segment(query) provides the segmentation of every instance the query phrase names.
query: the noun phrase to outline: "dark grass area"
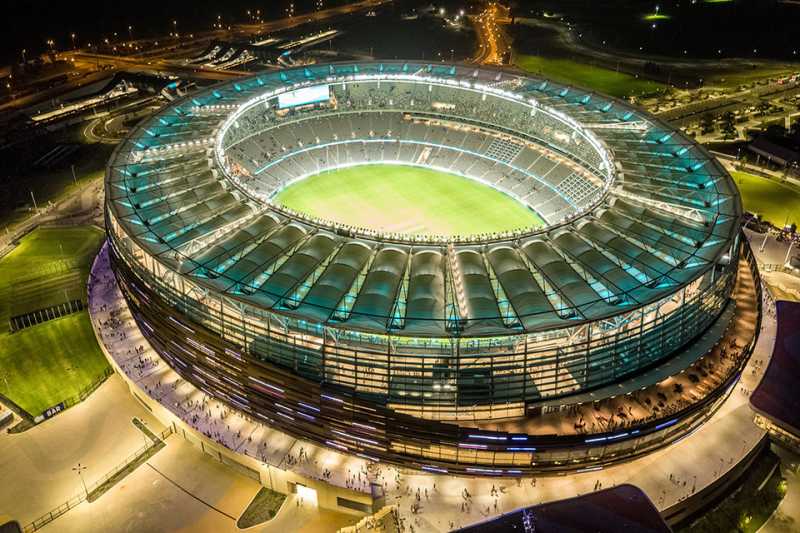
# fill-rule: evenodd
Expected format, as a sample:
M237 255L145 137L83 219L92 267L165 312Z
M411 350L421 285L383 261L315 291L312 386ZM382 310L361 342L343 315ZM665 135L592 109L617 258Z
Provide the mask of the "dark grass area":
M237 521L237 527L244 529L258 525L267 521L275 516L285 500L286 496L272 490L262 487Z
M102 175L114 146L101 144L86 144L82 134L83 123L60 132L43 136L30 143L23 143L0 151L0 227L12 224L31 214L28 210L32 207L31 191L35 196L38 207L46 205L50 201L54 202L90 181ZM75 151L48 167L35 164L38 159L59 145L77 147ZM74 165L77 184L73 179L71 166Z
M459 27L448 26L441 17L421 15L414 19L403 18L412 13L418 2L400 2L390 4L376 11L376 17L367 17L365 12L354 14L350 19L338 25L346 33L332 41L332 46L341 53L371 55L379 59L401 59L435 61L460 61L472 56L477 47L477 42L475 34L470 23L466 23Z
M724 499L714 508L710 510L700 519L675 531L678 533L709 533L732 532L755 533L773 513L785 495L786 483L782 476L779 458L767 448L756 460L733 493Z
M604 2L593 0L540 0L536 2L516 2L515 13L520 17L539 16L546 12L551 16L559 15L573 24L589 46L607 46L634 53L638 52L641 47L645 53L693 58L742 57L747 58L775 58L796 60L800 51L796 37L797 6L787 2L774 2L759 0L706 0L679 2L654 2L647 0L608 0ZM655 20L646 17L655 14L655 5L660 7L658 15L669 17ZM756 43L757 53L752 52Z
M737 59L719 62L708 59L689 59L692 54L684 55L681 48L670 49L662 56L653 56L653 50L647 48L628 50L622 54L618 53L620 46L610 39L603 44L602 37L590 38L590 32L571 30L572 38L582 33L583 37L577 40L581 47L577 48L564 41L556 28L567 28L564 23L554 19L538 16L531 19L521 19L517 24L505 26L513 41L515 53L577 63L639 78L655 80L663 84L670 83L680 87L696 87L700 85L727 87L736 87L766 78L784 76L796 70L775 62L765 63ZM674 18L667 21L673 24ZM799 45L797 57L800 57ZM642 57L644 61L635 59Z

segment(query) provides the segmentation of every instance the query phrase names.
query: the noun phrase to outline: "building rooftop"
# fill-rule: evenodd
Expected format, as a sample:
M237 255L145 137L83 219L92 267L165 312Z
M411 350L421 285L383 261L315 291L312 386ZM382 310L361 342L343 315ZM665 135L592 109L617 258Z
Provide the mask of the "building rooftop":
M764 376L750 398L750 404L755 411L770 419L774 423L794 435L800 436L800 396L797 392L797 387L800 382L800 302L778 301L776 305L777 325L776 339L772 355Z
M735 186L725 171L704 149L666 124L621 101L541 79L460 66L387 62L312 66L262 74L207 89L178 102L144 122L120 146L108 168L106 188L110 211L125 233L159 263L215 293L298 320L372 334L443 337L457 331L464 336L486 337L564 328L624 314L663 299L702 277L726 256L737 230L742 206ZM228 125L229 117L268 96L318 84L356 84L351 95L362 92L362 114L402 115L410 105L419 114L461 113L440 109L412 95L406 104L388 97L379 109L372 109L374 100L387 96L362 87L379 79L388 96L395 84L408 94L425 96L435 84L439 100L465 99L464 114L450 119L475 122L481 98L489 94L480 128L501 129L583 166L592 158L597 173L609 173L608 184L575 178L562 163L557 169L563 176L544 170L525 173L512 164L499 164L481 148L468 155L476 161L489 161L499 180L518 174L524 192L545 197L555 213L543 230L463 239L453 242L366 234L350 228L331 227L259 202L227 172L228 153L219 139L265 136L248 132L244 119ZM297 115L288 115L295 126L283 147L313 168L318 160L303 154L341 141L343 135L297 141L296 137L319 129L299 129ZM275 166L255 176L276 159L267 147L238 160L256 159L252 179L274 171L277 180L294 177ZM252 126L256 132L272 123L270 136L279 138L283 117L271 117ZM455 163L459 154L442 156ZM586 206L577 198L593 198Z
M669 533L670 530L649 498L637 487L626 484L576 497L542 504L511 512L491 520L461 529L461 533L506 533L510 532L543 533Z

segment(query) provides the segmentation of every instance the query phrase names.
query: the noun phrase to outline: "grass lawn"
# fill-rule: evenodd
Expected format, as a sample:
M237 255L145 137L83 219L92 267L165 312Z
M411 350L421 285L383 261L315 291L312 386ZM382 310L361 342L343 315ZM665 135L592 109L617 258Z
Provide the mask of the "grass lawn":
M800 189L792 186L782 184L773 180L743 172L735 172L731 173L741 193L744 209L753 213L761 214L763 219L770 222L780 228L788 218L788 224L797 223L800 227Z
M86 281L91 264L104 239L104 233L94 226L60 228L38 228L23 238L16 248L0 260L0 331L8 331L8 321L10 317L76 299L84 299Z
M49 169L31 167L20 170L8 170L9 175L18 181L10 184L0 182L0 190L6 197L0 199L0 226L11 226L30 216L31 212L25 209L14 209L20 204L31 205L30 190L34 193L38 206L44 206L48 201L57 202L92 181L104 175L105 166L115 146L97 144L81 146L77 153L65 159L53 168ZM55 138L47 138L42 141L43 144L60 142L69 143L79 142L79 133L74 132L73 128ZM73 180L71 165L75 165L75 175L77 182ZM41 150L34 144L32 149L38 154ZM4 151L0 153L0 159L8 153ZM22 147L23 152L29 148ZM35 157L29 155L28 159Z
M672 19L670 18L672 17L663 13L650 13L643 16L643 20L653 22Z
M0 391L34 417L41 414L45 409L73 396L102 377L108 367L108 363L97 344L87 310L25 329L12 335L8 333L0 334Z
M252 527L265 522L275 516L285 500L286 496L282 494L263 487L262 487L237 521L237 527L244 529Z
M555 59L532 55L516 54L514 58L516 65L520 68L532 74L537 74L558 82L578 85L602 93L621 98L655 92L664 89L664 84L604 68L574 61L569 59Z
M465 235L503 231L543 225L541 218L517 200L487 185L456 175L419 167L398 165L364 165L325 172L304 179L279 192L273 200L292 209L331 221L378 230L411 234Z

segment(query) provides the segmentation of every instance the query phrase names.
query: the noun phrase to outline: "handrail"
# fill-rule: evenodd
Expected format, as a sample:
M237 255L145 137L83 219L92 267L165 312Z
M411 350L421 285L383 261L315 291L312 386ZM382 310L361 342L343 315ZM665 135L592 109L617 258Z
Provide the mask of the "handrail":
M87 500L88 496L103 484L123 470L132 463L148 452L153 448L163 443L166 438L173 433L173 428L169 425L166 429L157 434L157 439L137 449L136 451L129 455L120 463L95 482L87 486L85 491L69 499L65 502L27 524L23 528L23 533L29 533L37 531L53 521L81 503Z

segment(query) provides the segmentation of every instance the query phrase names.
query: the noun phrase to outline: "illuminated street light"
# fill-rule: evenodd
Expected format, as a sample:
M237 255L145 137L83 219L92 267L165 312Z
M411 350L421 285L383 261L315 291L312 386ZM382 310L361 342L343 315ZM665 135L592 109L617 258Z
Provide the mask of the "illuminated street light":
M84 465L80 465L82 464L78 463L77 466L72 468L73 471L77 473L80 478L87 498L88 498L88 490L87 488L82 473L88 468Z

